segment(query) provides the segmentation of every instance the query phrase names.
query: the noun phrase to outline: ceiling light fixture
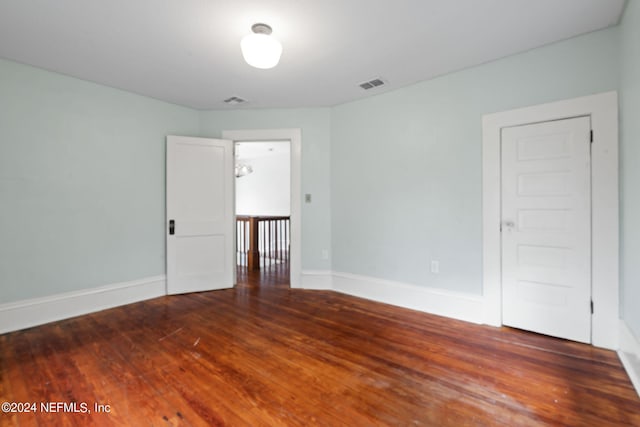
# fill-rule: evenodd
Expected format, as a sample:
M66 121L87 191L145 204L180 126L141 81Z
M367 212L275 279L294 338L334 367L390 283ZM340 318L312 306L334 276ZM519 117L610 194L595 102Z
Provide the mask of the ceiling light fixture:
M241 42L241 48L244 59L251 66L262 69L267 69L275 67L278 63L283 50L282 46L278 40L271 36L272 28L266 24L260 23L256 23L251 28L253 33L244 37Z
M236 178L239 178L250 174L254 171L253 170L252 166L242 163L237 163L235 166L235 174Z

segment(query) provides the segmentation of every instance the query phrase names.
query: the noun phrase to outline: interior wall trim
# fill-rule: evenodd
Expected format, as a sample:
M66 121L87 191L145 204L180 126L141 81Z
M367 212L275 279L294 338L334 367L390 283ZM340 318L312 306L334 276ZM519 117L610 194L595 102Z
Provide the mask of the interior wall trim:
M6 333L99 311L165 295L166 291L166 276L161 275L130 281L112 284L100 287L7 303L0 305L0 333Z
M628 327L624 320L620 320L620 330L619 334L620 346L618 353L620 359L637 393L640 397L640 342Z
M335 291L363 298L437 315L479 324L483 323L484 303L482 296L454 292L364 276L339 272L332 272L332 286Z
M300 286L297 287L292 284L292 288L306 289L319 290L330 290L333 288L332 281L332 272L327 270L302 270L302 278Z

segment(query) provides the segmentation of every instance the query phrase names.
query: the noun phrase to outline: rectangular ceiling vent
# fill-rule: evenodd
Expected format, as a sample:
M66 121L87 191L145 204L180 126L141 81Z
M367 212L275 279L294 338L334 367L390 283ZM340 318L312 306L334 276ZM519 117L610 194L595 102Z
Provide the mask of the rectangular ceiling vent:
M247 102L248 101L244 99L236 96L232 96L232 97L225 99L224 102L225 103L229 105L238 105L243 104Z
M385 82L380 78L376 78L359 84L360 87L365 90L369 90L378 87L385 85Z

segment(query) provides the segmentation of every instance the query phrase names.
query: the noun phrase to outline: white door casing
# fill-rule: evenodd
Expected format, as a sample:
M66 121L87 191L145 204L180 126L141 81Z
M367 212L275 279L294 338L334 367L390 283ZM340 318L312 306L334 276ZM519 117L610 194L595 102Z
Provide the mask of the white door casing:
M595 139L591 146L592 252L592 299L594 303L594 311L592 317L592 345L610 349L618 349L619 313L619 197L618 174L618 97L615 91L603 93L483 115L482 121L483 130L482 145L482 219L483 237L482 250L484 323L496 326L502 325L502 262L500 225L501 221L501 133L503 128L589 115Z
M203 291L233 287L234 283L235 257L235 241L233 149L233 141L177 136L167 136L166 174L167 294L174 294Z
M506 128L502 130L502 314L503 324L553 336L587 343L591 342L591 258L590 117L575 118Z
M302 288L302 181L302 134L301 129L295 128L283 129L262 129L228 130L222 132L223 138L236 142L269 141L290 141L290 148L291 162L290 169L291 173L290 184L291 197L290 236L290 288Z

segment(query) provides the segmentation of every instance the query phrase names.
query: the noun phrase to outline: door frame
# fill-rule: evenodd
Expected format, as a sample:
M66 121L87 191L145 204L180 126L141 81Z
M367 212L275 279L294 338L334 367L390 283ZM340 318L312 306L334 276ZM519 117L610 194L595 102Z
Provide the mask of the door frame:
M594 304L591 333L593 346L611 349L618 349L619 311L619 211L618 160L618 96L616 91L604 93L490 114L483 115L482 176L483 250L483 279L484 323L495 326L502 326L501 239L500 225L501 215L501 134L502 128L584 116L590 116L594 139L591 149L592 244L592 300Z
M232 140L234 144L238 142L290 141L290 190L291 194L290 207L290 288L301 288L302 252L302 225L301 218L302 204L301 183L302 137L301 129L296 128L288 129L262 129L240 130L223 130L222 139ZM236 256L235 250L233 256Z

